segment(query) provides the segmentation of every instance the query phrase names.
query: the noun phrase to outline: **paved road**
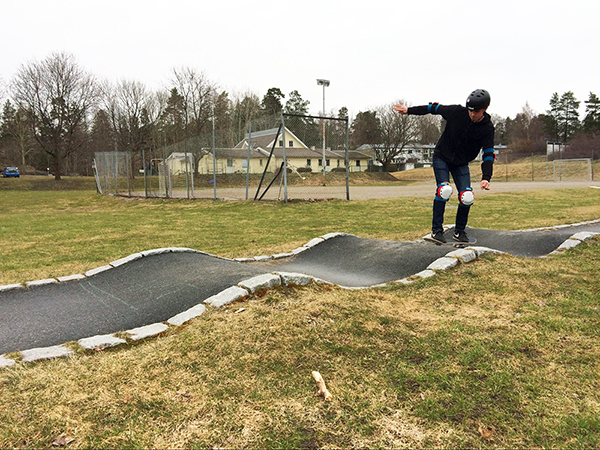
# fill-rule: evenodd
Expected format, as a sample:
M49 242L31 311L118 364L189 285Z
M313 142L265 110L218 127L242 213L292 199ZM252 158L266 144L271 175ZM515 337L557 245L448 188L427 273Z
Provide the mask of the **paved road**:
M244 263L223 259L200 253L167 253L144 257L82 280L0 293L0 354L40 347L46 347L100 334L107 334L163 321L244 280L260 274L276 271L300 272L346 287L370 286L401 279L424 270L429 264L454 249L450 246L438 246L422 241L406 242L366 239L345 235L327 240L295 256L263 263ZM513 232L475 229L471 229L469 234L479 240L477 244L519 256L534 257L548 254L575 233L582 231L600 232L600 224L546 231Z
M435 188L433 180L407 186L366 186L354 185L350 186L350 200L357 200L414 196L433 196ZM497 193L537 190L558 189L583 188L590 186L600 186L600 182L593 183L580 181L576 182L565 181L563 182L542 181L538 182L493 182L491 191L483 191L476 189L476 196ZM346 194L345 186L288 186L288 199L329 199L333 198L346 199ZM245 199L245 188L218 188L216 197L227 199ZM203 189L195 189L195 198L213 198L214 194L213 190ZM278 187L274 187L265 195L265 199L276 199L283 196L283 192ZM174 196L183 197L187 195L185 191L172 192ZM249 196L253 199L256 188L251 188Z

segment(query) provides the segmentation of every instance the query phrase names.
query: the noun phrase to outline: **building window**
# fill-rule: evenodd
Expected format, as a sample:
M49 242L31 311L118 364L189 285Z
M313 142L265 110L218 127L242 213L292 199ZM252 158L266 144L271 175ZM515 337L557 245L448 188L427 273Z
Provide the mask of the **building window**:
M360 168L361 166L361 162L360 160L356 160L356 167Z
M262 168L263 164L263 159L260 159L260 162L259 164Z
M227 167L233 167L233 159L229 158L227 160Z
M289 142L289 148L293 148L293 142L291 139Z
M307 159L306 164L307 167L311 167L311 159Z
M279 147L283 147L284 146L283 141L284 140L279 140Z

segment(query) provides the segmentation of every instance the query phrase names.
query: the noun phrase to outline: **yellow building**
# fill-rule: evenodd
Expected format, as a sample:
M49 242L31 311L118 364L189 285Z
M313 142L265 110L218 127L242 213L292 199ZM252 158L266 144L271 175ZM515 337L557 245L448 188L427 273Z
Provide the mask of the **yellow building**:
M300 169L318 173L323 172L323 150L308 147L293 133L286 126L285 131L285 150L288 167L294 170ZM276 134L279 129L275 128L254 133L251 136L252 149L256 150L268 156L273 148L274 167L278 167L283 163L284 140L283 133ZM328 149L325 152L325 163L326 171L331 171L332 169L345 167L345 156L343 151L332 151ZM349 163L351 172L367 170L370 157L360 152L349 152ZM248 149L248 134L235 148Z
M236 148L215 148L216 162L216 174L246 173L248 164L248 150ZM250 150L250 173L263 173L265 165L267 164L268 155L256 150ZM213 150L204 148L202 156L198 163L198 174L213 174L215 166L213 163ZM275 172L274 166L269 168L269 172Z

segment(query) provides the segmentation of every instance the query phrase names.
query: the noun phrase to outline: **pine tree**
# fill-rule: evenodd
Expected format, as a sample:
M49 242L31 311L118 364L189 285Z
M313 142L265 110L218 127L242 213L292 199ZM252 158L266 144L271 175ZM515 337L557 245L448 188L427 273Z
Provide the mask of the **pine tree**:
M579 120L579 115L578 110L580 103L575 97L572 91L568 91L559 97L557 93L553 94L550 101L550 109L548 113L549 120L546 122L547 130L551 132L551 135L557 139L562 139L563 143L566 143L578 129L580 125Z
M588 134L592 134L600 132L600 98L590 91L588 101L585 101L586 107L586 115L583 121L583 126L584 132Z

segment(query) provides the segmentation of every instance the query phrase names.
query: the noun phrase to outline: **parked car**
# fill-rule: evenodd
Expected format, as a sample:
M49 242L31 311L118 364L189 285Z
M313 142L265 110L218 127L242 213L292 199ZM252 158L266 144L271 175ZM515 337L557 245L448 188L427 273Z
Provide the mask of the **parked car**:
M20 177L20 173L19 172L18 167L6 167L2 174L4 178L11 177L15 177L19 178Z

